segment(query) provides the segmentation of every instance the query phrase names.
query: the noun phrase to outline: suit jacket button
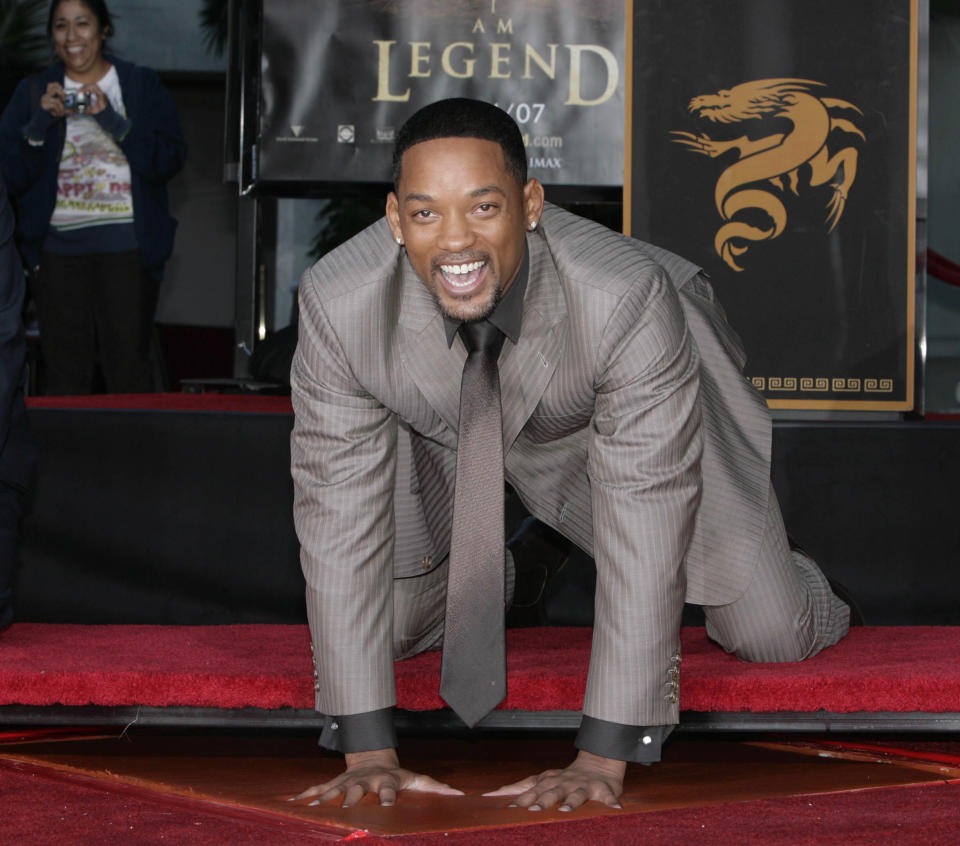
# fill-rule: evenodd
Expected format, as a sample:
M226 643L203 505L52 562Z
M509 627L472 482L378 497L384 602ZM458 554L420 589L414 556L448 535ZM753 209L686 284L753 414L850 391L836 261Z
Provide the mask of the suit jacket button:
M425 555L422 560L422 569L426 571L430 569L432 565L432 555Z

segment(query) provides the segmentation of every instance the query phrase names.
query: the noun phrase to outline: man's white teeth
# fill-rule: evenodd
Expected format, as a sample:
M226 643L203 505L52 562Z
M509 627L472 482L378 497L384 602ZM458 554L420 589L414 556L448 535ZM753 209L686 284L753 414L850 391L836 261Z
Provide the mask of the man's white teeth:
M470 273L479 269L485 264L481 261L476 261L459 265L441 265L441 269L445 274L460 275Z

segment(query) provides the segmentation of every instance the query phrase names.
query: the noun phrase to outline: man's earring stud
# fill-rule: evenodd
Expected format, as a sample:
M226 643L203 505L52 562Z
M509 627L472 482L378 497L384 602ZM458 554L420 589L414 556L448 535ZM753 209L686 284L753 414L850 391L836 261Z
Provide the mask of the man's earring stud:
M539 223L535 220L531 220L529 226L529 230L531 231L535 231Z
M395 237L396 242L399 246L403 246L403 241L402 237L398 236Z

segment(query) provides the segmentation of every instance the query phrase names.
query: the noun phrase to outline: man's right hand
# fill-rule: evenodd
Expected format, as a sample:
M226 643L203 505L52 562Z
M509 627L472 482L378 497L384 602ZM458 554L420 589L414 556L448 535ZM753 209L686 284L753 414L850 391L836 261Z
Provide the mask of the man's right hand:
M400 767L395 748L388 748L357 753L346 753L346 771L330 781L313 786L294 797L291 801L312 798L310 805L317 805L343 796L342 807L348 808L356 804L368 793L376 793L382 806L391 806L395 804L398 792L408 790L435 793L443 795L463 795L463 792L424 775L417 774Z

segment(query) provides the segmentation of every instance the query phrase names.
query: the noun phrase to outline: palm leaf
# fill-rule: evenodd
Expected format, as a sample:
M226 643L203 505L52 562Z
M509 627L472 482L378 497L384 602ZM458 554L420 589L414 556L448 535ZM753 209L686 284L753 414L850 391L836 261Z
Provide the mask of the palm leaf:
M28 72L39 69L49 63L51 55L51 47L45 31L46 23L47 0L0 0L0 69L5 71Z
M318 230L314 236L308 256L315 260L346 241L383 216L384 202L379 193L375 196L369 194L331 199L317 211L315 219L318 224Z
M216 55L222 55L226 46L228 34L229 0L204 0L199 14L201 28L204 34L203 39L206 49Z

